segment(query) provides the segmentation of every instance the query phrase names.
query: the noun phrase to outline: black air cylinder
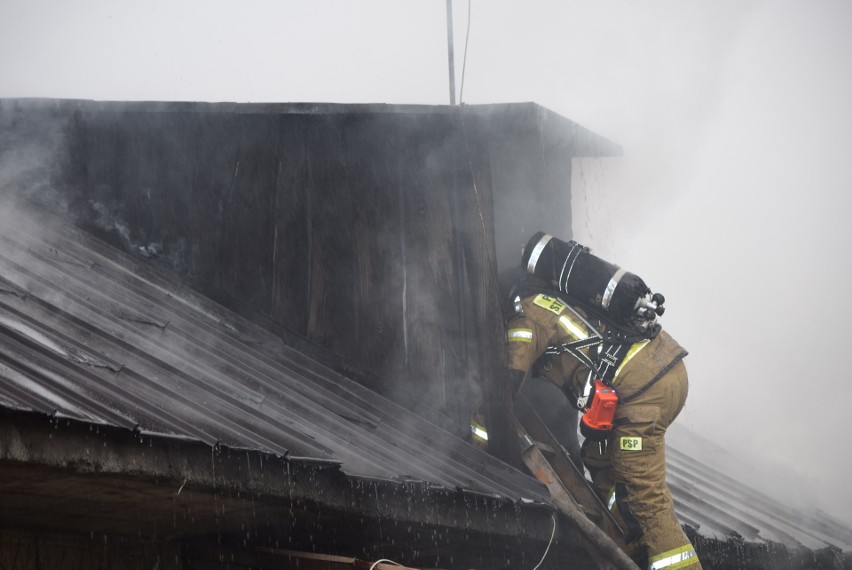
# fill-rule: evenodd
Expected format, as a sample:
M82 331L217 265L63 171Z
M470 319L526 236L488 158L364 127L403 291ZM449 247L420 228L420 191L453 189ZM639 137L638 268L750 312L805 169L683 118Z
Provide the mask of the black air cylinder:
M591 254L588 248L574 241L566 242L539 231L530 240L524 248L522 264L529 274L542 281L546 282L572 300L600 315L622 325L628 325L632 322L641 299L652 292L640 277Z

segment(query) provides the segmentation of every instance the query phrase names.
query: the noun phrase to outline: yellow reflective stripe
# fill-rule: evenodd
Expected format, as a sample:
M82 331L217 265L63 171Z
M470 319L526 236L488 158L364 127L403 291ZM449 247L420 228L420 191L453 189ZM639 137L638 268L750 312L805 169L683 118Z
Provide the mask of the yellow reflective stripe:
M471 422L471 431L474 436L482 440L487 441L488 439L488 433L483 426L475 422Z
M636 343L634 343L628 351L615 373L613 377L612 383L614 384L618 376L621 371L629 361L645 347L650 341L648 338L644 340Z
M507 342L522 342L531 343L533 338L533 333L532 329L517 328L515 329L509 329L507 332Z
M698 558L693 546L689 544L654 556L649 558L649 570L661 570L663 569L674 570L698 563Z
M566 315L561 315L558 320L559 323L567 333L571 335L578 340L585 340L590 336Z

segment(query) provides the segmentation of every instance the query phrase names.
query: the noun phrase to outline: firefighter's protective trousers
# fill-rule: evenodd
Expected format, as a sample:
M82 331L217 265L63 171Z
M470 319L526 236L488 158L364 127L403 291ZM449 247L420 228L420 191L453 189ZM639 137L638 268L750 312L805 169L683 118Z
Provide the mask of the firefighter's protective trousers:
M666 484L665 447L664 437L666 430L682 409L688 393L687 367L679 360L656 383L633 400L617 408L612 435L604 445L586 439L582 449L583 461L592 476L595 486L614 516L622 521L627 530L627 538L636 540L647 548L650 569L701 568L698 559L676 516L670 492ZM619 392L629 396L634 386L621 384Z
M627 530L627 539L647 549L649 568L655 570L700 569L701 565L689 540L677 520L671 495L666 483L665 448L665 432L683 408L688 392L688 378L682 358L686 353L666 331L661 331L655 338L633 348L616 373L613 383L622 401L616 411L613 433L605 442L585 440L582 450L583 460L591 475L598 492ZM590 335L589 325L560 301L543 295L533 295L521 301L522 310L508 322L508 339L509 368L528 371L549 346L580 340ZM563 375L558 380L548 373L547 378L561 387L578 391L589 370L570 354L559 354L557 368Z

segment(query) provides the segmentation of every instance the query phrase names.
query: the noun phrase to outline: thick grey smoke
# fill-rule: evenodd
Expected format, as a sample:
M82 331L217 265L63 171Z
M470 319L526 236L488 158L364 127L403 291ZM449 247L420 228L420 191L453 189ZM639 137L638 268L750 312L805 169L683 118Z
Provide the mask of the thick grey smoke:
M737 454L742 464L780 466L799 482L786 497L818 495L814 502L851 522L852 498L844 483L851 464L841 440L852 428L844 406L850 399L844 334L852 308L843 295L852 288L849 268L852 127L851 4L840 0L763 0L690 3L681 1L586 3L538 0L522 3L474 3L463 99L469 103L535 101L624 145L624 160L585 163L574 172L585 179L587 210L575 206L574 235L604 256L636 272L668 297L665 324L690 351L691 396L680 423ZM345 2L329 0L307 3L256 2L253 10L235 10L227 2L148 3L118 8L95 2L61 4L16 0L0 4L0 96L74 97L104 99L447 103L444 3ZM456 69L461 71L467 5L456 2Z
M0 196L27 197L44 204L50 204L51 208L58 212L66 212L68 207L67 200L55 187L53 183L54 174L66 157L67 147L64 143L64 125L52 121L47 113L39 113L23 118L17 112L13 103L0 101Z
M700 129L674 131L692 138L652 149L655 159L636 161L629 157L648 153L635 138L626 149L627 161L606 167L584 191L589 200L575 212L575 228L597 248L643 276L669 298L664 323L690 350L691 394L681 424L726 448L740 463L729 468L754 485L796 506L819 507L849 522L852 496L845 488L851 460L837 446L851 425L843 407L852 395L845 363L845 325L852 316L852 307L842 296L852 288L852 274L842 260L849 259L852 168L847 158L852 147L852 112L846 102L852 95L852 74L844 62L852 47L844 22L852 21L852 9L844 3L819 3L812 10L776 3L758 6L743 22L732 57L719 69L715 103L704 115ZM602 165L589 162L581 166L582 172L597 173Z

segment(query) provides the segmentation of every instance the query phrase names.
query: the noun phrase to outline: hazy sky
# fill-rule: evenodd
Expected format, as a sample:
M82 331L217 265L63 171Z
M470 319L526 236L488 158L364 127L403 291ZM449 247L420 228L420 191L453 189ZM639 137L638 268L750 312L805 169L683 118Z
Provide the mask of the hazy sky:
M804 481L791 500L812 499L820 506L852 523L852 492L849 488L852 419L848 330L852 317L852 274L850 270L852 191L852 2L822 0L518 1L473 1L463 98L466 103L535 101L623 145L624 159L582 162L574 174L583 197L574 212L575 235L599 254L639 274L669 299L664 324L689 350L691 393L681 422L765 470L767 465ZM441 0L180 1L0 0L0 97L44 97L119 100L448 103L445 2ZM457 87L461 82L468 2L454 0Z

